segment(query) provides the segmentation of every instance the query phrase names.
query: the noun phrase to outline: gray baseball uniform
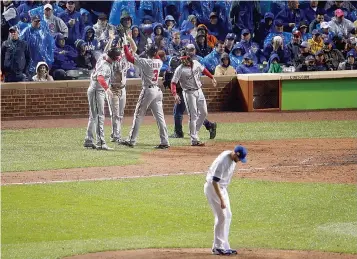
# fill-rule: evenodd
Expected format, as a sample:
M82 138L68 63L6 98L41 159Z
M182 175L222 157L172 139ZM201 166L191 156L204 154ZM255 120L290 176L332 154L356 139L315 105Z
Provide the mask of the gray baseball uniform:
M113 71L110 88L111 91L108 91L108 104L110 108L112 127L111 137L112 141L119 141L121 138L121 128L123 120L125 106L126 104L126 85L127 77L126 77L128 69L130 68L130 64L125 57L125 55L123 55L120 60L113 63Z
M89 87L87 92L89 105L89 120L87 129L87 133L85 138L85 142L90 143L94 143L94 130L96 133L96 142L97 146L101 147L106 144L104 137L104 121L105 117L104 112L104 105L106 97L105 91L102 86L98 83L97 76L103 76L107 84L110 85L112 74L112 65L105 58L105 54L98 59L95 69L92 73Z
M130 144L135 145L139 130L140 125L143 119L146 114L147 109L150 108L159 128L160 134L160 145L169 145L168 137L168 133L164 117L162 99L163 101L163 94L161 90L158 85L158 79L160 70L163 65L161 59L153 59L139 58L139 56L134 53L134 65L140 69L141 78L142 82L142 90L139 96L138 102L136 106L133 122L131 130L129 134L128 141Z
M192 67L181 65L177 67L175 71L171 82L177 83L179 80L182 90L183 88L183 95L186 107L188 112L189 118L189 125L191 140L191 144L199 143L199 138L198 133L207 115L207 106L205 97L201 88L202 84L200 80L201 74L204 71L205 67L197 61L193 59L193 65Z

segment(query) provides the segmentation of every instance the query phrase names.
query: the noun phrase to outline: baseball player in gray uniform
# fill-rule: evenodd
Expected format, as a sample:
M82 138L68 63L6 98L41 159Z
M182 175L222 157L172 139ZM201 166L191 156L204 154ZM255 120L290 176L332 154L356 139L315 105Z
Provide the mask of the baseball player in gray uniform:
M201 64L198 61L194 60L188 55L184 54L181 58L182 64L176 68L171 83L171 91L175 99L176 104L182 101L176 91L176 86L179 81L181 86L183 90L183 95L189 117L189 126L192 146L204 146L205 144L199 140L198 132L202 126L205 119L207 115L207 106L205 97L201 88L202 86L200 79L202 73L212 79L212 82L215 88L217 84L215 79L211 73Z
M114 61L112 64L113 68L113 72L110 87L110 91L107 92L108 104L110 112L112 125L111 142L121 142L121 128L123 120L124 115L124 111L126 103L126 90L127 72L131 65L127 60L123 52L122 53L118 60ZM118 36L115 37L113 34L110 34L110 39L105 49L109 49L111 47L117 47L122 50L121 42ZM130 37L130 44L132 52L136 53L136 46L134 41Z
M235 169L236 164L239 162L246 163L247 149L241 145L237 145L232 152L232 150L223 151L213 162L208 171L206 178L206 182L204 185L204 192L212 210L215 218L214 231L214 239L212 249L212 253L218 255L226 255L237 254L236 250L231 249L230 245L228 240L232 215L229 197L227 190L228 185L229 185Z
M112 79L113 73L112 63L120 57L120 52L118 48L111 48L105 55L101 56L97 62L95 69L92 73L89 87L87 92L89 105L89 120L88 124L87 131L84 143L84 147L89 148L105 150L111 150L113 149L108 147L105 141L104 134L104 121L105 117L104 112L104 104L106 97L106 91L110 91L108 89ZM96 134L96 144L94 144L94 131Z
M149 58L141 58L136 54L132 55L129 50L126 35L124 35L124 52L127 59L130 62L140 69L140 71L142 82L142 90L139 96L139 99L135 110L133 124L127 140L121 142L119 143L130 147L134 147L139 132L139 128L148 108L150 108L159 128L160 134L160 144L154 148L164 149L169 148L168 133L164 117L162 99L163 101L163 94L158 84L159 73L163 63L157 55L158 48L154 45L147 45L146 53Z

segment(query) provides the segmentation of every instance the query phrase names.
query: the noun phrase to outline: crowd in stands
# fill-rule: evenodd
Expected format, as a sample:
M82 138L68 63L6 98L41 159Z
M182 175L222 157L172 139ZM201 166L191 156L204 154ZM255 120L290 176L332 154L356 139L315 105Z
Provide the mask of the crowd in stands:
M137 45L137 55L144 55L147 43L156 44L160 50L159 55L164 64L161 75L170 68L170 58L180 55L182 49L193 51L196 58L214 75L228 75L252 73L271 73L308 71L357 70L357 1L176 1L117 1L111 2L111 8L104 12L82 9L83 1L15 1L3 0L2 4L1 17L1 70L6 82L58 80L77 78L81 75L89 77L96 61L102 54L111 34L116 34L118 26L123 27ZM139 77L140 72L133 66L128 72L128 77Z

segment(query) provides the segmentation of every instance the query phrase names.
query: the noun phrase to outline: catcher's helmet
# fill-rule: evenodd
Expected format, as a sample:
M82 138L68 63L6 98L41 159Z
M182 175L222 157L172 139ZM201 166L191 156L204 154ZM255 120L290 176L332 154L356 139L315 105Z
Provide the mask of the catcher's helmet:
M154 57L157 53L159 49L158 48L155 44L149 44L147 45L146 46L146 53L148 57Z
M115 47L110 48L107 52L107 55L113 60L117 60L120 55L121 55L121 51L117 48Z

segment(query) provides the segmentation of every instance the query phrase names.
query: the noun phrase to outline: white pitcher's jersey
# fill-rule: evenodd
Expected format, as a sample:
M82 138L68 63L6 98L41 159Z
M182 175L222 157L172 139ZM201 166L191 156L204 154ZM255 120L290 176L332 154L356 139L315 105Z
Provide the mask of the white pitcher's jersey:
M98 58L95 69L91 74L90 87L95 89L98 90L103 90L102 86L98 83L97 78L99 76L103 76L108 86L110 85L112 77L113 69L112 64L111 64L105 59L105 55L103 55Z
M111 82L112 82L112 86L115 90L115 88L119 88L120 89L125 87L127 79L127 72L130 67L130 63L127 60L125 56L122 56L120 60L118 61L113 62L113 74Z
M214 161L210 167L207 174L206 179L206 181L211 183L214 176L220 179L219 184L222 187L226 187L228 186L230 182L235 169L236 163L230 156L232 152L231 150L226 150L228 151L223 151Z
M136 54L134 54L134 65L138 67L139 68L141 73L142 85L144 88L152 86L158 86L158 82L160 70L163 64L161 60L159 59L151 59L141 58Z
M179 80L180 82L181 88L184 90L197 90L201 88L202 84L200 80L201 75L205 68L202 64L195 60L193 60L193 66L191 67L181 65L177 67L175 71L173 76L172 81L173 82L177 84Z

